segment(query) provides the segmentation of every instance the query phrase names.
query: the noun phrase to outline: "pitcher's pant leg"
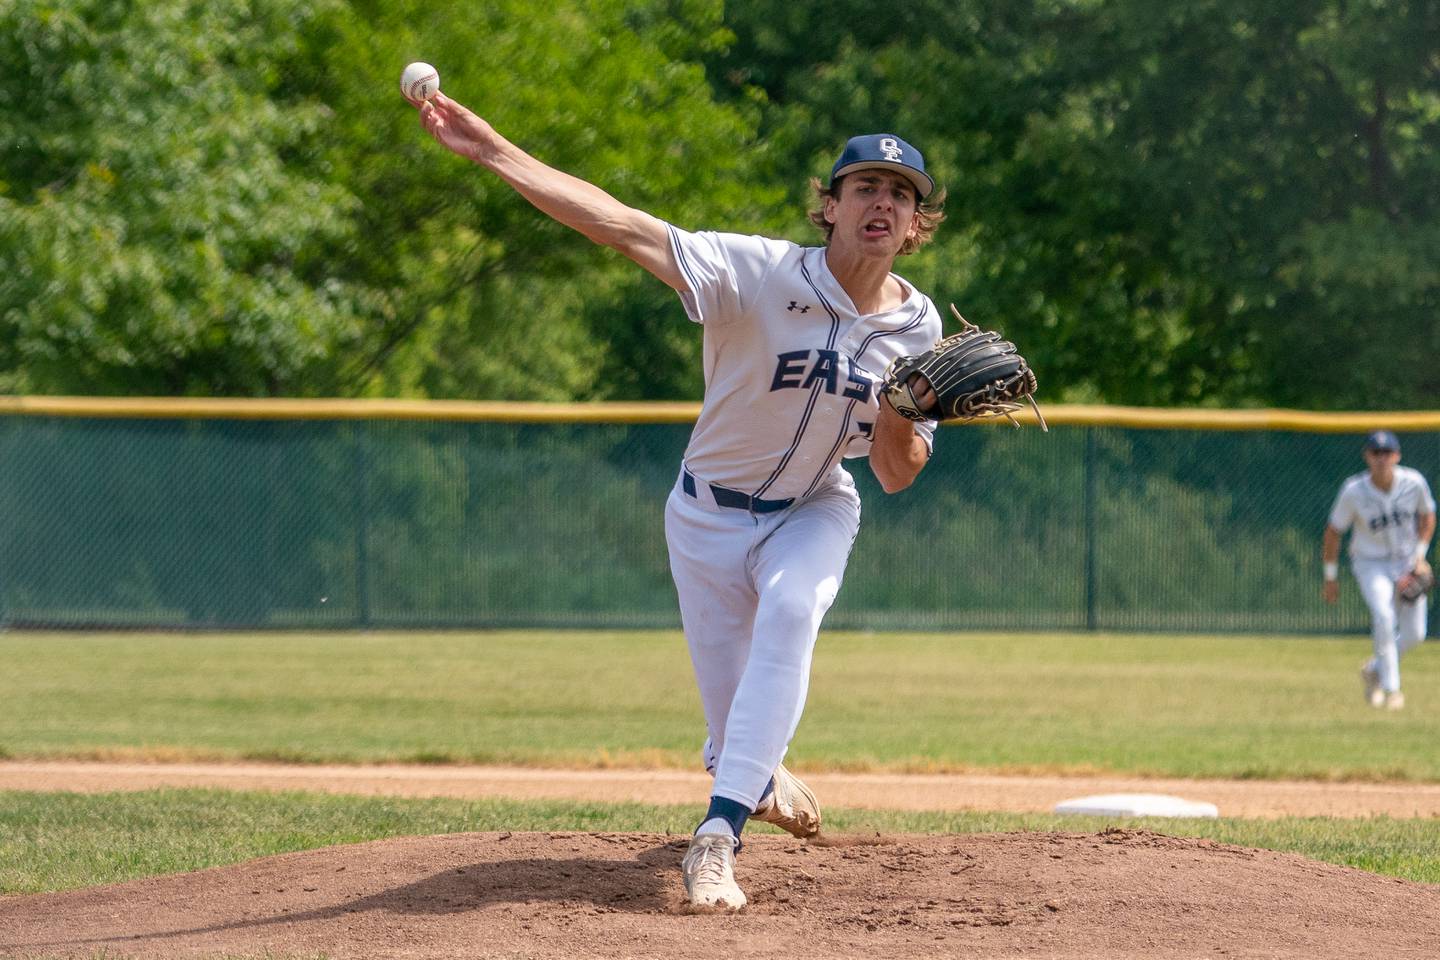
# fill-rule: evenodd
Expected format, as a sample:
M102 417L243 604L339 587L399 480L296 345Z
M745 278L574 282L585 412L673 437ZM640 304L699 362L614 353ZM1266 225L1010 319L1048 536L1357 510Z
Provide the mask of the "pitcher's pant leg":
M747 567L747 557L758 532L753 517L742 511L707 512L686 499L683 493L672 492L666 508L666 534L672 575L676 586L682 621L709 734L705 749L707 769L725 746L726 721L750 651L757 598Z
M806 701L812 655L822 620L838 593L859 523L859 499L851 485L838 485L790 510L753 552L752 575L759 597L749 655L727 718L724 746L719 755L714 793L755 807L796 730Z

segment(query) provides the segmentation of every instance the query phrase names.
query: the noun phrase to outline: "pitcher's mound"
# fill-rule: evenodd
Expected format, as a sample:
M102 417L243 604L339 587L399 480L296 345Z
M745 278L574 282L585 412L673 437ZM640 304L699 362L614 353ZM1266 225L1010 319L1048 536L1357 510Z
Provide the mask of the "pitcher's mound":
M1099 834L1000 834L949 836L837 836L830 842L809 844L770 834L748 838L736 874L752 905L738 915L690 914L684 908L678 867L687 838L640 834L486 833L395 839L277 856L233 866L73 892L0 898L0 952L7 956L69 957L312 956L339 958L807 957L816 958L936 957L1154 958L1245 957L1434 959L1440 938L1440 889L1283 854L1137 831L1110 830Z

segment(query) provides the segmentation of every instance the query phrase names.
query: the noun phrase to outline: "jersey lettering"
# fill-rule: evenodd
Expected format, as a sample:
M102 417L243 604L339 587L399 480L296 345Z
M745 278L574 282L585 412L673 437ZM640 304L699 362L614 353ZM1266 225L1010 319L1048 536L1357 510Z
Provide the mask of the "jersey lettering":
M847 399L869 402L873 393L874 383L848 356L844 357L846 369L843 386L840 381L840 352L828 349L785 352L777 355L777 363L770 388L771 392L787 388L811 389L816 382L822 383L826 393L833 395L838 392Z
M869 403L872 394L873 383L855 364L853 358L847 357L847 369L846 386L842 393L843 397Z
M778 354L777 365L770 389L771 392L786 388L798 387L801 385L799 377L804 368L804 361L808 359L810 353L809 349Z
M838 478L843 459L867 456L869 444L858 438L873 432L881 372L898 356L919 355L941 336L939 317L931 300L907 284L904 303L884 314L859 314L844 289L826 267L826 250L758 237L708 232L693 233L669 227L671 245L689 289L679 296L689 319L702 326L706 377L705 402L685 450L686 465L697 478L768 500L806 496ZM930 425L916 425L928 445L931 435Z
M1368 520L1369 529L1373 531L1383 530L1393 525L1399 527L1409 523L1413 523L1413 516L1410 512L1401 510L1397 508L1386 513L1382 513Z
M825 349L820 349L818 358L802 384L802 389L809 389L816 380L824 380L827 392L833 395L837 388L838 363L839 355L836 351Z

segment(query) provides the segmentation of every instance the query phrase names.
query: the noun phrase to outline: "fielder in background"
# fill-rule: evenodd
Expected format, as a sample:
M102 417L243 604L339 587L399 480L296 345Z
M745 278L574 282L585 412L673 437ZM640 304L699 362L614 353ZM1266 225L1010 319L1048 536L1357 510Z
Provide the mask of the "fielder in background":
M1332 508L1323 538L1322 557L1324 568L1323 598L1333 604L1339 597L1338 570L1341 539L1347 530L1351 533L1349 548L1352 572L1371 613L1373 655L1360 669L1366 700L1373 706L1397 710L1404 707L1399 665L1402 654L1425 640L1427 617L1427 593L1434 577L1426 558L1436 524L1435 501L1425 478L1416 470L1398 465L1401 457L1398 437L1387 429L1370 433L1362 450L1368 470L1351 476L1343 483Z
M825 236L825 246L808 247L756 236L684 230L624 204L589 183L548 167L502 137L486 121L442 93L419 105L421 125L443 146L497 174L543 213L630 258L676 291L690 320L703 327L704 402L664 511L667 543L683 624L708 728L702 758L714 778L709 806L681 863L687 897L693 906L738 909L748 902L733 877L742 828L752 816L805 839L818 833L822 819L815 795L781 763L801 717L818 630L839 589L860 519L860 496L841 459L863 456L887 493L907 488L930 457L934 423L922 411L938 410L937 395L921 377L907 376L917 409L903 417L878 388L892 362L929 351L943 330L931 299L891 272L895 259L924 245L942 218L938 193L918 150L891 133L851 138L817 195L812 220Z

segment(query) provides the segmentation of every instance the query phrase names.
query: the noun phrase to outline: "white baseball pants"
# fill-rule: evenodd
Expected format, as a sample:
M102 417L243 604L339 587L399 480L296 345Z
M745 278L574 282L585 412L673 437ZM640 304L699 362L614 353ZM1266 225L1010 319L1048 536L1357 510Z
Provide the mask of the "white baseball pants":
M859 523L860 501L850 474L837 467L833 480L799 503L774 513L752 513L746 509L716 505L708 484L696 477L691 495L678 480L666 504L666 532L672 575L677 589L683 625L702 702L709 735L702 754L716 778L712 793L755 808L797 728L807 695L811 660L821 621L837 595Z
M1398 601L1395 592L1396 584L1412 567L1410 560L1357 560L1352 560L1352 572L1370 611L1372 628L1373 658L1366 664L1378 672L1382 688L1387 692L1400 690L1399 660L1402 655L1425 639L1427 616L1427 598L1423 597L1411 604Z

